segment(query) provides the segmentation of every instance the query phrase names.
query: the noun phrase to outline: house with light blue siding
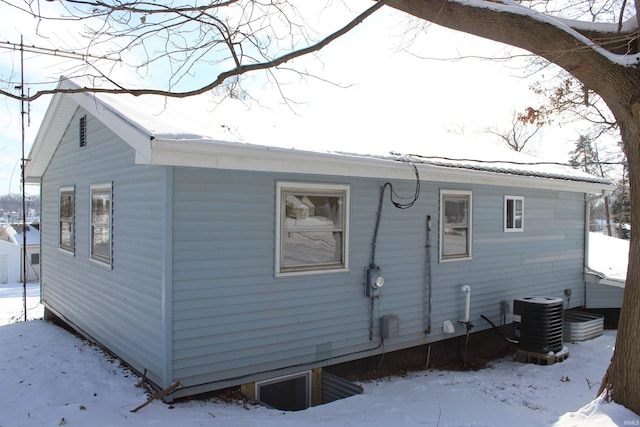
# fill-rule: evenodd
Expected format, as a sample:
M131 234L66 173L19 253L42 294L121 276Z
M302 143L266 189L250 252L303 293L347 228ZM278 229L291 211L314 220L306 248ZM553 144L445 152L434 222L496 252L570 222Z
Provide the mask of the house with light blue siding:
M31 151L27 171L28 180L41 185L41 298L48 313L110 350L162 390L179 381L172 398L241 385L246 392L264 401L280 384L304 391L300 408L318 402L319 380L325 367L463 335L472 323L472 333L489 328L482 315L499 324L512 323L512 303L515 298L542 296L563 298L565 310L585 305L585 240L589 201L611 188L608 181L561 166L534 163L517 153L491 153L487 159L435 155L428 145L421 154L377 154L315 151L221 140L205 133L185 106L175 116L167 105L160 116L150 105L165 105L158 98L108 94L60 92L53 97ZM61 80L60 89L80 89L73 81ZM189 100L171 100L184 106Z

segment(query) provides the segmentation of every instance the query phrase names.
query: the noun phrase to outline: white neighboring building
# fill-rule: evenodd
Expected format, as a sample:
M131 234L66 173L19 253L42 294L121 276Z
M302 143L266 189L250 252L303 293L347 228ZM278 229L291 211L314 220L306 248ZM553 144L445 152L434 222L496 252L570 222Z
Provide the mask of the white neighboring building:
M24 241L22 229L22 224L14 224L2 223L0 226L0 284L23 281L22 249ZM28 224L26 235L27 267L27 281L38 281L40 268L40 238L39 223Z

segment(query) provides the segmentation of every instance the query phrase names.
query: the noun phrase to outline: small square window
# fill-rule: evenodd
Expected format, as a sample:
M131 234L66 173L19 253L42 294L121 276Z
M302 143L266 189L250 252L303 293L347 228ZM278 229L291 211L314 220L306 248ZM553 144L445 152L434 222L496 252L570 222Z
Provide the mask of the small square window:
M442 190L441 194L440 217L440 260L463 259L467 259L471 258L472 226L472 196L471 192L454 190Z
M504 232L522 232L524 224L524 197L518 196L505 196L504 201Z
M276 262L276 274L343 270L348 268L349 187L342 185L287 183L277 184L277 201Z
M39 263L40 254L38 253L32 253L30 257L30 261L31 265L38 265Z

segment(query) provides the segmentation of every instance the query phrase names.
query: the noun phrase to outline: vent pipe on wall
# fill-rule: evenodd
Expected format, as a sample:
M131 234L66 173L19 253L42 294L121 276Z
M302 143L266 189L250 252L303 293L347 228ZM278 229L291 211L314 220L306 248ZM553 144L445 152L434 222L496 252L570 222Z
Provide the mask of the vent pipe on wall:
M466 293L465 294L466 299L465 304L465 314L464 318L465 319L460 322L463 323L468 324L470 319L470 305L471 291L471 287L468 285L464 285L461 290Z

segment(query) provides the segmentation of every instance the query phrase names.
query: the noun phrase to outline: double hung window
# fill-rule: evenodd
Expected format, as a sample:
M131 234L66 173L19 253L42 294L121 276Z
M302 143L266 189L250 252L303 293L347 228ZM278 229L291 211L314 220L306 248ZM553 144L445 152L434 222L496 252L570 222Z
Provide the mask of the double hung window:
M442 190L440 200L440 260L463 259L471 258L472 240L472 193L468 191L448 190Z
M109 184L93 185L90 187L91 199L91 230L90 234L91 240L90 251L90 255L92 259L109 264L111 264L112 254L111 242L112 238L112 186L110 182Z
M343 270L348 268L349 186L302 183L281 182L277 184L276 217L277 222L276 241L276 274L327 271Z
M64 187L59 189L59 247L70 252L74 252L75 248L75 191L74 187Z

